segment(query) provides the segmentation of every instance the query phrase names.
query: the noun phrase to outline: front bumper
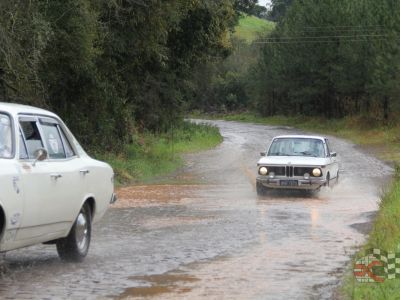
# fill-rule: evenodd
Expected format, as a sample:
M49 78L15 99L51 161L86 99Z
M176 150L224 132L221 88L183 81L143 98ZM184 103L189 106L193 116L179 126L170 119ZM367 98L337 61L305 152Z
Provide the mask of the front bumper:
M295 178L286 178L288 177L280 178L271 178L258 176L257 178L257 182L261 183L263 185L268 188L279 189L294 190L292 189L299 190L315 190L326 184L326 180L321 178L312 178L308 179L300 178L293 177ZM298 186L281 186L281 180L283 181L290 180L294 180L298 182Z

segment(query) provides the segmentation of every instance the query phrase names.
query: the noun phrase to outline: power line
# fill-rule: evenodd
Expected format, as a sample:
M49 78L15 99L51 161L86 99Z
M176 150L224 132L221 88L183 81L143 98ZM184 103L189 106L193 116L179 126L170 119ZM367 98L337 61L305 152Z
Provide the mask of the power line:
M301 27L304 29L316 29L333 28L347 28L345 29L352 28L372 28L370 27L378 28L378 27L382 28L386 28L386 26L384 25L357 25L339 26L330 25L328 26L311 26Z
M272 38L264 38L260 40L267 41L288 40L304 39L305 40L315 39L317 40L333 38L355 38L374 37L390 37L390 35L369 34L365 34L363 35L337 35L331 36L333 35L327 36L316 36L312 37L308 36L295 36L289 37L291 36Z
M268 41L254 42L254 44L297 44L318 43L336 43L339 41L329 40L307 40L303 41L299 40L297 41ZM362 42L371 42L371 40L363 39L356 39L352 40L349 39L345 40L340 40L343 42L349 43ZM385 41L392 40L394 39L377 39L373 41ZM398 40L400 39L395 39Z
M390 30L388 29L382 29L376 28L372 28L370 29L328 29L312 30L300 31L294 30L296 31L290 31L293 33L322 33L327 32L325 33L334 32L387 32Z

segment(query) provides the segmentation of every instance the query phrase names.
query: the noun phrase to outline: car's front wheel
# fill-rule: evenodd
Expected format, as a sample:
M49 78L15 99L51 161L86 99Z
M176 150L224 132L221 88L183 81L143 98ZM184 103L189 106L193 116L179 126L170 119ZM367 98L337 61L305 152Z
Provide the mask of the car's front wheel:
M326 179L326 184L324 184L328 187L330 187L330 175L328 172Z
M66 261L79 262L83 260L86 256L88 252L90 243L91 235L91 211L89 206L86 202L81 209L69 234L67 237L60 239L56 242L57 250L59 255L62 260Z
M262 196L266 195L268 191L267 187L266 187L261 183L257 181L256 183L256 187L257 195Z

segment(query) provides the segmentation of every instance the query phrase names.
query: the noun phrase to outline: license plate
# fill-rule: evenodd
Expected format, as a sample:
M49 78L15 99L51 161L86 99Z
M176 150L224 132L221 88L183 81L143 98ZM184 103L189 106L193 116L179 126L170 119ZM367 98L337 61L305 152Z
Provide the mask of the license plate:
M296 180L281 180L280 182L280 186L298 186L298 181Z

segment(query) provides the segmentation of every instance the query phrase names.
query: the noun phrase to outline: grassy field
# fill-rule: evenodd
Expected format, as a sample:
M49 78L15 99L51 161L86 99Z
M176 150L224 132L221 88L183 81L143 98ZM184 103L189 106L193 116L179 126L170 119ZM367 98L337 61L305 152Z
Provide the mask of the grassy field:
M308 131L332 135L348 139L355 143L365 147L382 159L392 163L396 166L396 172L395 179L391 188L383 197L380 206L380 210L375 220L373 228L368 238L366 245L359 251L354 259L354 262L365 255L365 250L372 248L378 248L387 251L393 251L400 252L400 167L400 125L384 126L375 126L373 121L364 117L356 117L338 120L330 120L314 118L300 117L286 117L280 116L268 118L257 117L251 114L244 113L228 116L214 116L214 118L222 118L226 120L249 122L271 125L280 125L291 126ZM367 300L378 299L400 299L400 279L391 280L387 280L383 283L358 283L352 273L352 266L343 284L343 299L363 299Z
M151 179L164 176L178 169L183 163L182 154L191 152L195 152L212 148L218 145L222 140L218 128L206 125L199 125L185 122L167 133L156 135L148 133L137 135L133 137L133 143L126 146L123 152L117 155L112 153L93 155L98 159L106 161L112 166L116 175L116 184L119 185L142 182L145 182Z
M276 25L274 23L263 19L258 18L254 16L244 16L239 20L239 24L236 28L235 37L246 40L249 44L250 43L259 37L263 33L272 31Z

